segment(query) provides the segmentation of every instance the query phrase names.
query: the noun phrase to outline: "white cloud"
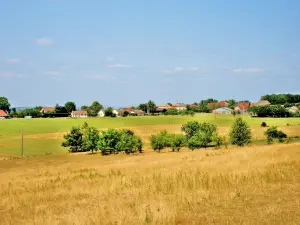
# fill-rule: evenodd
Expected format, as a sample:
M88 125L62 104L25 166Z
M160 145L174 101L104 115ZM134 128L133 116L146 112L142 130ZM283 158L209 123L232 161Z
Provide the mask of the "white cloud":
M84 77L88 79L105 80L116 80L116 77L113 77L100 74L96 74L98 75L95 75Z
M200 71L200 67L190 67L189 70L194 71Z
M11 64L19 63L21 60L18 58L10 58L5 61L8 63L13 63Z
M130 65L122 64L115 64L111 65L108 65L108 67L113 68L127 68L132 67Z
M44 37L43 37L36 40L36 42L37 45L50 45L54 44L54 40L52 38Z
M115 61L115 58L113 57L107 57L104 59L108 62L111 62Z
M175 66L174 71L183 71L185 69L182 67L176 67Z
M54 71L50 70L48 71L43 72L48 75L53 75L53 76L62 74L58 71Z
M261 73L267 71L266 69L258 68L236 68L231 70L233 71L231 72L238 73Z
M4 72L0 72L0 77L9 78L13 77L15 74L13 72L9 71L2 71Z

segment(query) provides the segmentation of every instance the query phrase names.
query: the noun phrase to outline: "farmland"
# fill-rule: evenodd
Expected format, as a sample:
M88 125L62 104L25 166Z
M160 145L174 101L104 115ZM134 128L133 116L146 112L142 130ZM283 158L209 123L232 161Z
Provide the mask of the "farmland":
M220 135L226 136L235 117L228 115L198 114L193 117L187 116L165 116L114 118L93 118L83 119L61 118L19 119L4 120L0 121L0 156L20 156L21 142L21 131L24 130L24 147L26 156L33 156L49 154L53 154L67 152L67 149L62 148L61 144L64 133L68 132L72 126L82 125L85 121L99 129L114 128L130 128L143 138L145 145L145 150L149 150L148 141L150 135L164 129L170 132L178 133L182 124L190 120L196 120L202 122L210 122L216 124L219 128ZM253 131L253 139L258 140L265 139L265 136L263 135L264 129L259 126L263 120L270 126L277 126L288 134L293 136L300 135L300 118L255 118L244 116L243 118L247 121ZM292 125L287 127L287 124Z

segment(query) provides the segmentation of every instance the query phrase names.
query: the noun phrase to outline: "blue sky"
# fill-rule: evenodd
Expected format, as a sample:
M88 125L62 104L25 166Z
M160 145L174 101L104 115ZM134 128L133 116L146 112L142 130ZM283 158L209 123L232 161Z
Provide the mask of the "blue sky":
M96 99L105 105L120 106L134 105L152 99L158 103L171 102L182 102L191 103L211 96L221 100L230 98L256 100L263 94L285 92L300 93L300 1L296 0L226 0L180 0L117 0L104 1L100 0L29 0L25 1L13 0L2 0L0 4L0 96L6 96L14 106L26 106L62 104L70 100L75 101L78 105L89 104Z

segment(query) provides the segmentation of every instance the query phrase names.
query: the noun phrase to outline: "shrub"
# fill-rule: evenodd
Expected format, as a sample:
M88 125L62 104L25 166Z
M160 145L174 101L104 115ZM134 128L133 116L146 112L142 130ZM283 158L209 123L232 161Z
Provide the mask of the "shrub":
M269 128L265 131L265 135L267 135L267 142L268 144L272 143L274 138L278 138L279 143L284 141L283 139L288 137L287 136L284 132L277 130L277 127L273 126Z
M110 129L106 131L102 131L98 142L98 147L103 155L115 153L117 153L116 148L116 146L120 139L120 132L114 129Z
M184 135L180 134L173 134L169 136L169 143L172 150L173 151L177 150L178 151L183 147L186 145L186 139Z
M181 131L185 132L187 140L188 139L189 139L193 136L199 131L200 127L200 123L197 121L189 121L189 122L185 124L181 127Z
M267 126L266 122L262 122L261 125L261 127L267 127Z
M252 143L251 142L251 138L252 136L251 131L248 125L243 119L239 117L234 122L230 131L230 140L231 144L241 146Z
M83 143L82 148L86 151L92 151L92 153L93 153L95 149L97 152L98 147L97 147L99 139L99 132L96 128L92 127L87 127L84 133L83 138Z
M159 152L163 149L170 146L170 137L167 131L161 131L161 132L155 135L151 135L150 140L151 145L154 151L158 150Z
M69 151L72 152L77 152L82 151L83 139L82 141L83 135L83 134L80 127L72 127L71 131L65 135L64 136L65 141L62 144L63 147L70 147Z

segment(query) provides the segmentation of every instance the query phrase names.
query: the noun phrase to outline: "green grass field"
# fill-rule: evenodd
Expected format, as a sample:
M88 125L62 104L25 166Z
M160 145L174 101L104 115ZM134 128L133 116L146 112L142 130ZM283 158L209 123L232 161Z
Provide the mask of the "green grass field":
M140 133L146 141L148 136L160 130L165 129L172 131L179 132L181 125L190 120L204 121L213 123L228 131L235 117L228 115L198 114L193 117L187 116L154 116L118 118L93 118L83 119L61 118L21 119L0 120L0 156L20 156L21 146L21 131L24 130L24 139L25 155L29 156L34 155L54 154L68 151L60 146L63 133L68 132L72 126L82 125L86 121L89 125L97 127L98 129L113 128L124 128L122 127L136 129L138 134ZM270 126L276 126L283 127L294 135L300 135L300 118L253 118L249 116L243 116L243 117L253 129L259 129L262 121L264 121ZM259 139L262 132L259 130L260 134ZM288 123L292 126L287 126Z

